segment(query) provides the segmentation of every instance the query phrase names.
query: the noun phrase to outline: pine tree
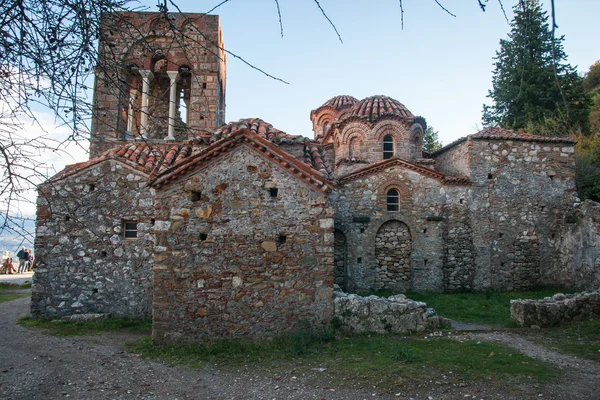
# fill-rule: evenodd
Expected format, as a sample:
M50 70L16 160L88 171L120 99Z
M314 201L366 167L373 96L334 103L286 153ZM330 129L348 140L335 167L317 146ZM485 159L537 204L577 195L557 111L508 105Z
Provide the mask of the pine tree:
M542 10L538 0L521 0L514 9L515 13L508 39L500 41L500 49L496 54L495 69L493 73L493 88L487 96L493 100L493 105L484 105L483 114L483 126L499 126L509 129L523 129L533 133L557 136L563 136L575 133L587 133L588 129L589 100L583 89L583 80L572 66L566 62L567 57L563 49L564 36L553 39L553 34L548 25L548 14Z
M430 153L432 153L436 151L442 147L442 143L438 140L438 132L433 129L435 128L428 126L424 135L423 140L423 151Z

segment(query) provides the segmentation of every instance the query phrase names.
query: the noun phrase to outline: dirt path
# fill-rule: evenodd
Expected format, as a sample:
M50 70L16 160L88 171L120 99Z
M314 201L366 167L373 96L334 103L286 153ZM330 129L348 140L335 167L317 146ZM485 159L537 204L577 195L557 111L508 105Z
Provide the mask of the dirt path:
M409 387L400 386L394 394L384 394L375 389L353 389L336 385L337 378L316 372L312 375L297 373L295 379L291 379L292 371L281 371L276 375L254 369L250 366L239 371L195 370L184 367L169 367L159 363L145 360L123 351L123 342L137 338L129 334L116 334L88 337L56 337L43 334L36 330L23 328L14 322L29 311L29 299L25 298L0 304L0 399L59 399L63 398L84 399L144 399L149 400L170 399L317 399L321 400L348 399L433 399L437 400L466 399L594 399L599 390L598 365L542 351L524 339L507 334L470 334L476 339L499 341L535 356L542 355L552 362L561 362L567 379L541 388L532 385L510 386L510 391L505 390L503 382L488 382L475 384L441 385L437 381Z

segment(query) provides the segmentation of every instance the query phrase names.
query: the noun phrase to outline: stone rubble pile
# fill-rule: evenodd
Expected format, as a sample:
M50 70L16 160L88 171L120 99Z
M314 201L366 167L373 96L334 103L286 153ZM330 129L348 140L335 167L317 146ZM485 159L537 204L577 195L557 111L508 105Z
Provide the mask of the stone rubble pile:
M334 291L334 314L340 324L340 328L354 333L380 333L378 334L421 332L427 329L436 329L450 321L436 315L435 311L427 307L427 303L414 301L401 294L396 295L386 298L374 296L363 297L355 294L348 294L342 291L335 284Z
M574 321L579 321L594 318L600 318L600 289L593 292L584 292L573 294L565 294L559 293L552 296L539 300L520 299L516 300L511 300L511 316L514 323L520 326L527 327L537 326L538 327L549 327L556 326Z

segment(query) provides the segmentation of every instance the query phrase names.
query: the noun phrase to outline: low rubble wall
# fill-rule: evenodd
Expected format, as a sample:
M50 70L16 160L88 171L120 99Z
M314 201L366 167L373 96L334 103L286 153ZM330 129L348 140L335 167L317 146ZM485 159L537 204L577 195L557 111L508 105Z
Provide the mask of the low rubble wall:
M593 318L600 318L600 290L592 292L585 292L574 294L559 294L539 300L511 300L511 316L514 323L520 326L527 327L535 326L542 327L549 327L556 326L574 321L578 321Z
M426 303L414 301L401 294L386 298L374 296L363 297L355 294L347 294L336 288L334 295L334 314L338 321L341 329L355 333L400 333L421 332L427 329L436 329L445 323L444 319L436 315L434 309L428 309Z

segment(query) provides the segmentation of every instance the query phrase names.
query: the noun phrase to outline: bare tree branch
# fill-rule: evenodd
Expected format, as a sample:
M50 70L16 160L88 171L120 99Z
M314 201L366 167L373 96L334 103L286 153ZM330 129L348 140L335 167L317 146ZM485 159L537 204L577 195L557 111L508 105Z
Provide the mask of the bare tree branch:
M338 37L338 38L342 44L343 42L343 41L335 25L330 19L323 9L318 0L314 0L318 7L321 11L323 15L327 20L331 26L332 26Z

